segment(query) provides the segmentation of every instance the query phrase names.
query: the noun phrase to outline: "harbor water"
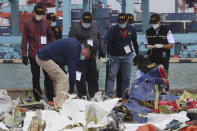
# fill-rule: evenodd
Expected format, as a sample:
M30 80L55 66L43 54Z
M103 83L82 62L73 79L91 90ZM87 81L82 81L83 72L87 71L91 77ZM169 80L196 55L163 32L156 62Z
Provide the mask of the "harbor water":
M30 65L26 66L22 64L0 64L0 88L32 88L32 78L30 69ZM197 63L171 63L170 66L169 76L170 84L170 89L197 89ZM99 72L99 87L100 89L104 89L105 85L105 66L103 66ZM133 66L132 68L131 79L131 83L133 82L135 78L136 66ZM43 79L43 74L41 70L41 79L40 84L42 88L44 84Z

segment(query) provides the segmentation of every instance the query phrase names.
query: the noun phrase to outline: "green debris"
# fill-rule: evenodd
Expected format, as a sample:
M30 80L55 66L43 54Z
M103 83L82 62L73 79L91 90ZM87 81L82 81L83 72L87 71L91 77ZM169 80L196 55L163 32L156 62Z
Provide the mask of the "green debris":
M156 93L155 98L156 96L154 103L156 111L158 108L159 94L160 94L158 84L155 84Z
M18 108L20 108L19 105L17 105L15 111L12 113L6 113L5 116L5 120L4 120L7 127L10 128L15 128L19 127L20 124L23 123L23 119L24 119L21 115L20 109Z
M197 100L197 94L192 94L187 91L184 90L184 91L179 100L179 102L181 102L187 99L188 98L192 98L193 100Z
M160 105L159 108L161 114L171 114L171 111L169 110L167 105Z

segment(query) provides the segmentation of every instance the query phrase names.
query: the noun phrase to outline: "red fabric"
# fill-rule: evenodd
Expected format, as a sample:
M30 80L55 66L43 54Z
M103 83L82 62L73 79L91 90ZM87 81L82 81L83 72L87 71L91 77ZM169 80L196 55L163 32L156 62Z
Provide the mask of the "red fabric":
M21 46L22 54L23 56L27 56L27 43L29 43L29 56L32 56L30 57L35 58L36 55L38 50L44 46L46 45L41 45L41 36L44 35L47 37L47 41L53 42L54 40L55 42L55 38L51 27L47 20L42 20L41 22L37 22L33 16L32 20L29 21L25 23L23 29L22 42Z
M159 100L158 102L158 106L165 105L169 106L170 111L178 110L179 108L179 107L175 101L169 101L171 100L167 101L163 101ZM151 110L157 113L160 113L159 107L156 111L153 104L153 107L150 107Z
M161 77L162 81L168 86L169 86L169 82L166 74L163 67L159 66L159 70Z
M169 99L169 101L165 101L159 100L158 102L158 106L165 105L169 106L170 111L178 110L179 109L179 105L174 101L170 101ZM197 104L197 101L192 100L191 102L188 98L187 100L187 109L191 109L196 108ZM155 109L154 106L155 107L153 103L153 107L148 107L149 108L154 112L159 113L160 113L159 107L156 111Z
M191 101L187 100L188 101L187 104L187 109L191 109L196 108L197 101L193 101L195 100Z
M141 126L135 131L157 131L156 127L155 126L151 124L146 124L148 125Z

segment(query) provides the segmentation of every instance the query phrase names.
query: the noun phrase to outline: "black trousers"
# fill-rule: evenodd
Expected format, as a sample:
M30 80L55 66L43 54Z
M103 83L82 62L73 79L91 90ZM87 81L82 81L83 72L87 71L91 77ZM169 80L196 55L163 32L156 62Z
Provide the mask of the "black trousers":
M86 84L87 82L88 88L88 92L91 98L92 97L93 97L96 92L98 92L99 89L98 84L98 80L99 76L96 65L96 59L94 58L90 58L92 59L84 60L80 61L80 64L78 69L76 70L79 71L83 74L81 74L81 79L80 81L76 81L77 90L79 98L80 97L82 97L87 95L87 91Z
M39 101L41 99L42 93L40 86L40 67L36 62L34 58L30 57L29 57L31 69L32 76L33 92L34 97L36 101ZM43 69L44 77L45 75L44 82L45 95L48 101L52 101L54 96L54 91L53 82L49 77L47 73L47 71L46 73Z
M122 96L122 76L121 69L119 69L119 70L116 77L116 97L121 98ZM106 90L107 80L109 70L109 66L107 64L106 66L106 77L105 84L105 88Z

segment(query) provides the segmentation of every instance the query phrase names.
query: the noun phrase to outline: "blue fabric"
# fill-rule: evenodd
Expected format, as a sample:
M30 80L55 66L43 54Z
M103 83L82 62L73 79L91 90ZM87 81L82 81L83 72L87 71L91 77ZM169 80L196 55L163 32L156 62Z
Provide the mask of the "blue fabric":
M110 42L110 55L115 56L122 56L126 55L124 48L125 46L129 45L129 46L132 51L132 45L131 41L137 39L137 36L134 28L132 27L134 26L128 26L128 24L126 28L127 30L127 34L124 40L123 39L120 31L118 27L118 25L113 25L115 26L112 26L110 30L108 35L108 39ZM124 30L122 30L122 31L124 35Z
M136 72L136 79L138 79L142 77L145 73L140 70L141 69L137 69Z
M151 110L145 107L140 106L134 99L130 99L128 103L129 104L124 104L124 107L125 105L130 112L131 112L134 119L136 121L139 123L147 123L148 120L147 117L139 117L138 113L139 114L142 114L144 116L148 115L146 114Z
M129 95L129 99L128 104L123 105L126 106L129 111L131 112L134 119L136 121L139 123L146 123L147 121L147 117L139 117L139 115L140 113L144 115L145 115L151 110L147 108L139 105L134 99L136 99L142 101L151 101L155 100L156 91L155 87L155 83L157 83L159 87L159 89L166 88L166 87L165 83L161 80L161 76L159 71L159 67L157 67L145 74L138 79L137 79L132 83L132 87ZM174 95L166 94L168 95L160 95L159 98L161 100L175 100L179 99L179 97Z
M39 58L39 59L47 61L47 60L51 59L57 64L61 67L68 65L69 75L69 77L70 89L74 89L74 86L76 78L76 70L80 60L81 48L81 43L76 40L77 39L71 38L63 38L65 39L61 39L57 40L42 48L38 51L37 55Z
M118 111L115 107L113 110L115 115L116 127L118 129L120 129L119 122L120 124L120 120L121 121L119 116Z
M133 56L131 53L130 55L122 56L112 56L112 59L113 61L110 67L109 68L108 78L107 82L106 91L107 96L111 96L113 95L115 79L117 75L117 73L120 67L122 74L122 97L124 98L126 94L125 95L125 90L130 87L130 81L131 71L133 63L132 60L133 62Z
M155 94L156 92L155 87L155 83L157 83L160 89L162 88L166 88L166 86L161 79L161 74L160 76L159 68L157 67L155 68L141 77L142 78L137 79L132 83L132 87L130 92L129 99L135 98L142 101L153 100L155 100Z

